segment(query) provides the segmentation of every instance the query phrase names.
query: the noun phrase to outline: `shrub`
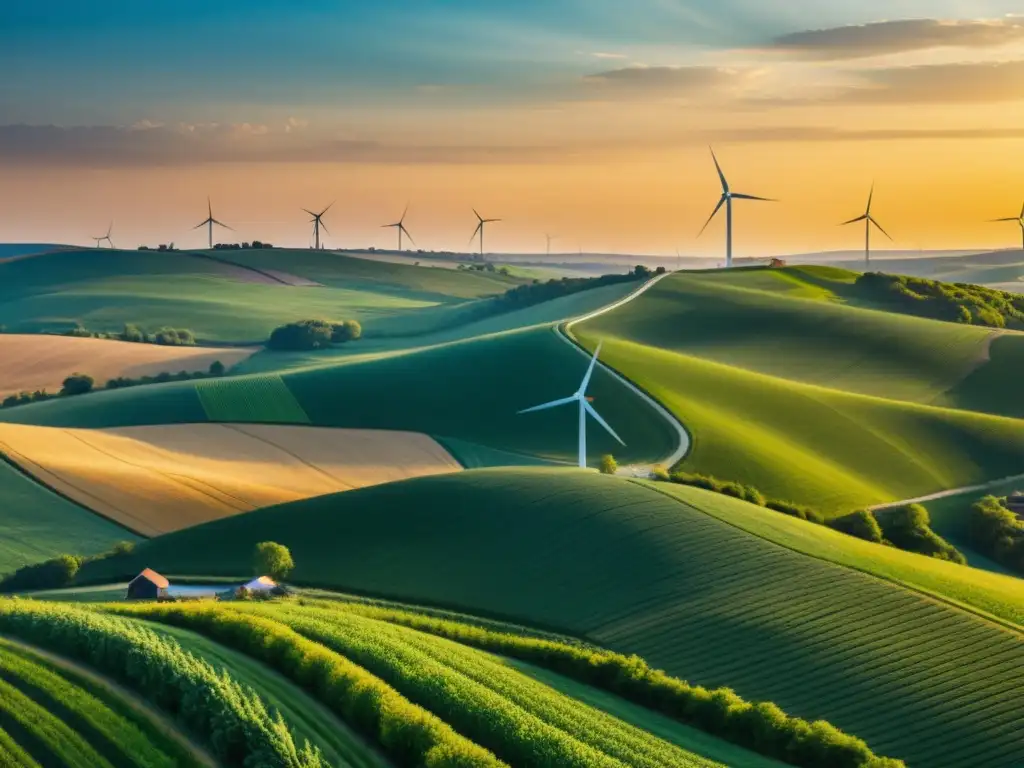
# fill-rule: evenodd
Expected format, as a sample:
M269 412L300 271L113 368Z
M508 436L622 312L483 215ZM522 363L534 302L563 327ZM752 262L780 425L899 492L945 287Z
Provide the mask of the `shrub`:
M358 340L362 335L362 326L355 320L346 320L342 322L333 324L331 339L332 343L343 343Z
M220 377L224 375L226 371L224 364L218 360L212 363L209 367L209 375L216 377Z
M331 343L334 330L332 324L324 320L303 320L278 327L271 333L267 345L269 349L283 351L301 351L314 350L329 347Z
M1000 499L988 495L972 506L969 519L968 534L971 543L976 549L1018 573L1024 574L1024 523L1019 520L1015 514L1004 506Z
M63 396L71 396L89 393L92 391L94 384L94 379L90 376L76 372L64 380L60 394Z
M823 515L816 510L798 505L789 502L776 500L772 500L767 502L765 506L770 509L797 518L818 524L825 524L825 519Z
M966 559L958 550L943 539L930 528L930 518L927 510L919 504L912 504L885 511L880 515L882 528L885 538L898 548L936 558L946 560L960 564L966 564Z
M277 581L284 581L294 568L294 561L288 548L275 542L263 542L256 545L254 553L254 567L256 576L267 575Z
M178 329L166 327L160 329L150 337L147 337L152 343L165 346L191 346L195 345L195 337L192 331L187 329Z
M881 528L873 513L867 510L860 510L829 522L829 526L841 532L875 543L884 543L884 538Z
M614 475L618 470L618 464L614 457L610 454L605 454L600 461L600 473L607 475Z
M65 554L41 563L24 566L13 573L0 580L0 592L10 592L53 589L60 589L71 585L81 565L81 560L75 556Z
M148 340L146 334L137 326L133 324L125 324L123 331L120 335L120 339L123 341L137 343L144 343Z

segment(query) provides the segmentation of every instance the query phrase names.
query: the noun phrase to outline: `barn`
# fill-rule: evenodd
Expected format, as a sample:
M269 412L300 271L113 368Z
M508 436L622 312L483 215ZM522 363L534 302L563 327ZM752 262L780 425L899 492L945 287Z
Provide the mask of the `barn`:
M126 600L154 600L166 596L169 582L165 577L147 567L127 585Z

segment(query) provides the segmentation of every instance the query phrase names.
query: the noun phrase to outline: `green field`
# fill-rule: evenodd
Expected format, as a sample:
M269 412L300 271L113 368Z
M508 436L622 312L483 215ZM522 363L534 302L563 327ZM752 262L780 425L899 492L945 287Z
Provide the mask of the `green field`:
M309 423L309 418L278 375L247 376L243 379L220 379L202 380L195 386L208 420L214 422L250 423L255 422L301 424Z
M138 547L137 560L167 573L226 575L244 571L255 542L272 539L289 545L298 564L295 579L312 584L483 613L580 636L616 650L638 653L659 668L705 686L728 685L749 700L772 700L794 715L827 720L867 741L876 751L928 766L1018 765L1024 756L1018 734L1024 715L1024 647L1018 630L855 569L869 560L858 541L842 539L814 526L798 531L753 535L732 523L728 508L693 497L686 504L629 481L559 470L490 470L399 483L261 510L157 539ZM1019 593L1000 598L997 576L967 572L961 588L952 573L915 560L916 568L896 557L872 566L879 574L968 599L989 599L986 610L1020 610ZM808 539L815 556L803 555L794 540L823 535L837 562L826 561L828 549ZM119 575L94 569L86 576L106 581Z
M673 275L627 306L572 328L589 349L604 340L604 361L646 389L681 419L693 436L693 448L682 467L753 485L770 497L811 505L828 514L979 483L1024 472L1024 421L964 409L985 400L984 411L1019 414L1009 373L1024 336L1010 336L994 341L991 374L983 363L991 331L841 305L844 273L810 268L803 270L751 270L728 275L718 273Z
M138 537L104 518L50 491L27 477L5 461L0 461L0 574L11 572L24 565L44 560L62 554L92 555L109 550L114 543L121 541L137 541Z
M183 736L169 737L164 724L156 724L133 699L124 699L116 689L102 683L96 678L40 655L22 646L0 639L0 761L4 766L33 768L56 765L82 768L107 767L171 768L203 765L191 755Z

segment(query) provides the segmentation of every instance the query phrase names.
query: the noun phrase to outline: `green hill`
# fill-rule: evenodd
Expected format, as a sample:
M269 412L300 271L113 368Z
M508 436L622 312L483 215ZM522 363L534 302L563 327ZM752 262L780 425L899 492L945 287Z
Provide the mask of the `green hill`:
M925 766L1014 766L1024 760L1024 747L1018 738L1024 710L1024 648L1020 631L908 588L820 558L829 554L801 555L798 546L738 527L729 516L743 504L695 493L684 502L630 481L567 471L539 470L488 470L389 485L267 509L166 536L141 545L127 570L145 564L168 573L222 575L245 572L254 543L272 539L290 546L297 564L295 579L324 586L458 608L582 636L613 649L640 654L653 665L702 685L729 685L747 699L772 700L794 715L824 719L867 740L874 750ZM935 591L956 591L959 598L985 594L989 609L1020 617L1020 592L999 593L1012 580L965 570L962 589L951 571L938 571L915 556L896 555L885 561L893 579L912 571ZM862 563L872 560L824 528L776 516L771 521L806 536L826 536L828 547ZM93 569L86 576L103 580L121 575Z
M1012 390L1011 368L1024 352L1024 336L1012 335L992 340L992 331L841 305L848 280L841 271L807 268L673 275L625 307L572 328L589 349L604 340L604 360L652 394L681 419L693 435L693 450L684 463L685 468L755 485L769 496L816 506L828 514L978 483L1024 472L1024 421L971 411L1018 416L1022 411Z
M11 572L24 565L41 561L63 554L91 555L109 550L114 543L121 541L136 541L138 537L104 518L52 492L28 478L5 461L0 461L0 574Z

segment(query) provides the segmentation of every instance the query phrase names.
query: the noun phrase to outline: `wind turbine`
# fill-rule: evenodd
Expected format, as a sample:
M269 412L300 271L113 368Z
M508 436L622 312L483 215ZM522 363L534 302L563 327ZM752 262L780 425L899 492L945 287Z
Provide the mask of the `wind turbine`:
M1022 231L1022 248L1024 248L1024 205L1022 205L1021 212L1018 217L1004 218L993 220L993 222L1016 222L1020 227Z
M555 237L549 234L546 234L546 255L549 256L551 255L551 244Z
M100 247L101 243L105 241L108 242L111 249L115 248L111 238L112 232L113 222L111 222L108 228L106 235L99 237L92 237L96 242L96 248Z
M586 468L587 464L586 441L586 418L588 414L621 444L625 447L625 443L591 405L590 399L586 397L586 391L595 368L602 345L599 343L579 388L572 396L521 411L518 414L525 414L577 403L579 410L579 429L578 462L580 468Z
M403 247L403 234L409 238L410 242L415 246L415 242L405 226L404 221L408 212L409 205L407 205L399 221L392 224L382 225L382 228L393 228L397 230L398 236L398 251L402 253Z
M700 235L706 230L721 208L725 204L727 216L727 228L726 268L732 268L733 236L733 199L775 202L775 200L741 193L732 192L729 184L721 168L712 147L711 152L722 187L722 195L715 209L701 230Z
M213 249L213 227L215 224L229 230L234 231L232 228L215 219L212 214L212 204L208 196L208 218L193 228L194 229L199 229L205 226L208 226L209 232L209 248Z
M844 226L864 221L865 223L865 264L866 268L870 266L870 260L871 226L873 225L887 237L892 241L891 237L880 224L876 221L871 212L873 197L874 185L872 184L865 213L861 216L844 223L840 226Z
M483 218L474 208L473 211L478 220L478 224L470 240L470 244L479 233L480 249L480 260L482 261L484 257L484 233L485 225L489 223L499 222L503 220L498 218L487 219Z
M307 209L301 209L314 218L309 221L314 224L315 250L321 250L320 230L321 226L329 235L329 231L322 221L323 217L335 203L333 202L319 213L316 213Z

